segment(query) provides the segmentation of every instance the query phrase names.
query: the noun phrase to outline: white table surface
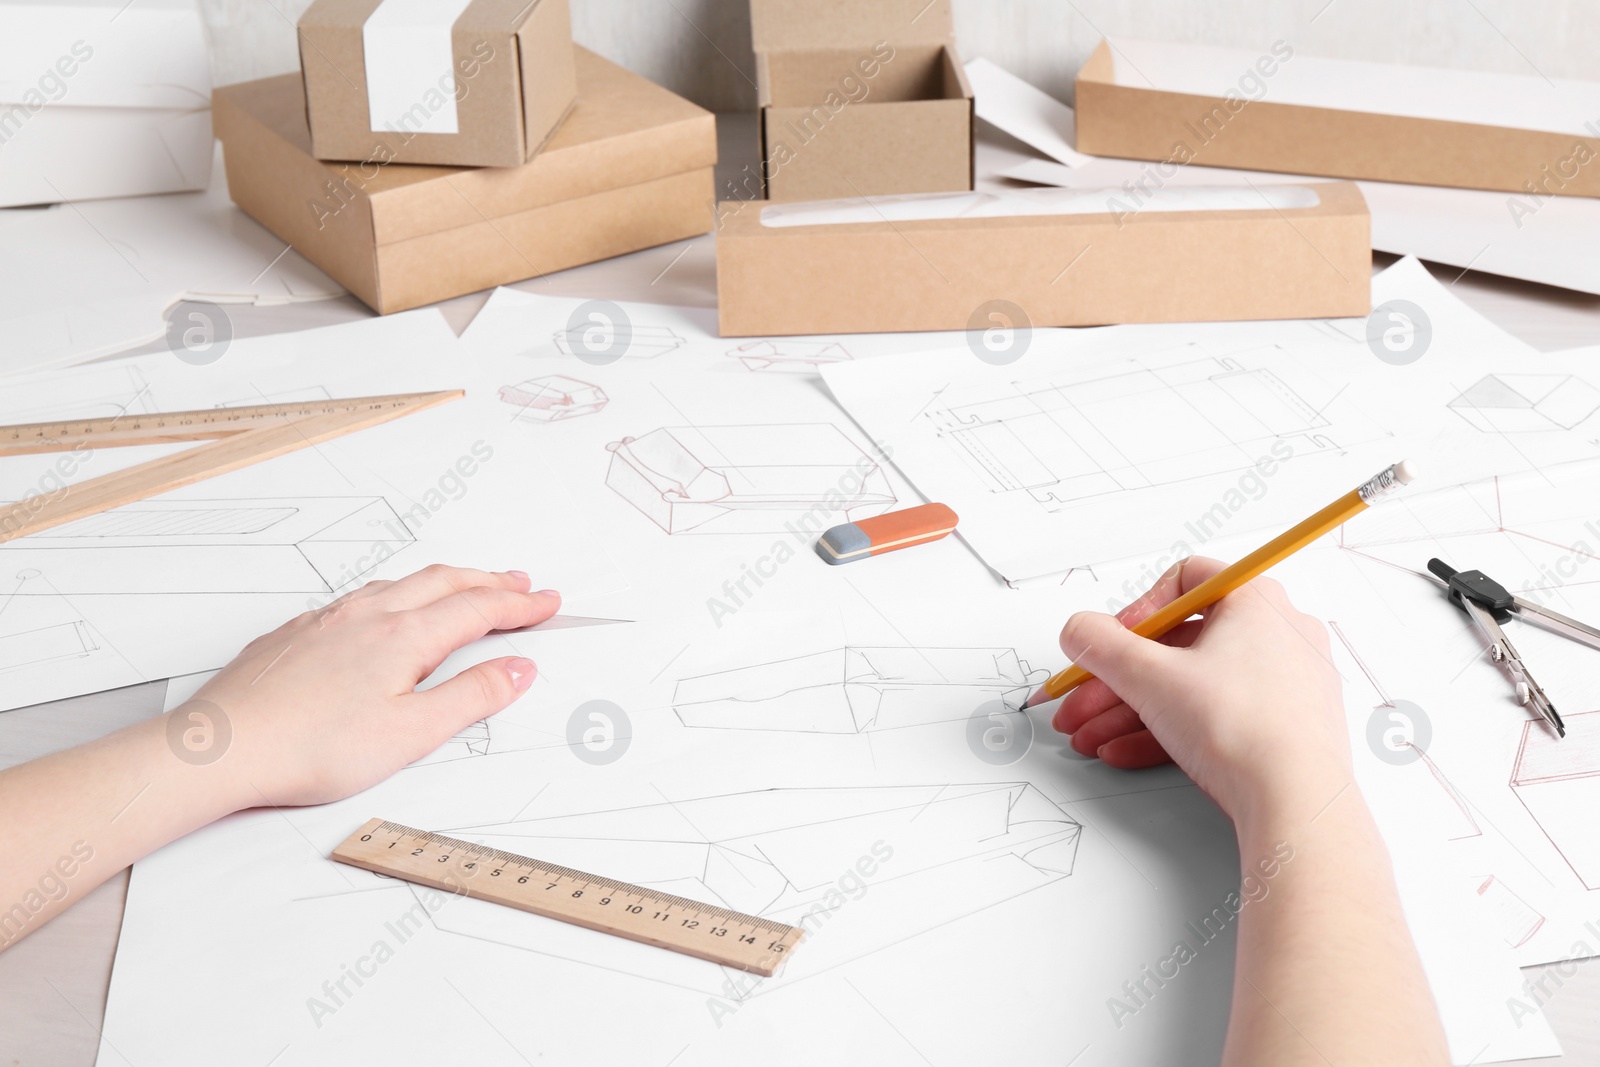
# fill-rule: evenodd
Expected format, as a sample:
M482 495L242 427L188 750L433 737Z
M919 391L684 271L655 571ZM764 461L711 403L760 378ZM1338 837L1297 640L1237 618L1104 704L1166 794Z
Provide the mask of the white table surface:
M124 871L42 929L0 956L0 1066L85 1067L94 1063L129 877ZM519 284L529 292L710 307L715 305L715 264L712 239L708 236ZM1600 298L1436 266L1435 276L1450 282L1463 300L1509 332L1544 351L1600 344ZM0 714L0 769L84 742L161 711L166 681L146 684ZM1522 1061L1531 1064L1600 1064L1600 957L1576 964L1576 973L1564 978L1551 967L1527 968L1525 977L1547 990L1545 1009L1567 1053L1558 1060ZM372 315L351 296L340 300L266 308L230 308L237 337L300 330ZM721 189L750 161L756 138L751 115L721 117ZM475 294L438 305L458 333L475 316L488 294ZM988 129L984 148L999 155L1011 154L1018 146ZM1379 256L1378 268L1392 260Z

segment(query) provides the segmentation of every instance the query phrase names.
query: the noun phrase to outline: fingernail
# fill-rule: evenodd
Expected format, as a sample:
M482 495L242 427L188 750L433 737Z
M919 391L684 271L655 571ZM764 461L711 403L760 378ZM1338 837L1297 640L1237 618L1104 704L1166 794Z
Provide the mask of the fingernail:
M516 691L525 691L531 686L536 674L536 665L531 661L524 658L519 658L510 661L506 666Z
M560 598L561 594L556 590L550 589L540 590L538 594L551 597Z
M528 573L518 570L510 570L503 573L520 580L528 580L530 577Z

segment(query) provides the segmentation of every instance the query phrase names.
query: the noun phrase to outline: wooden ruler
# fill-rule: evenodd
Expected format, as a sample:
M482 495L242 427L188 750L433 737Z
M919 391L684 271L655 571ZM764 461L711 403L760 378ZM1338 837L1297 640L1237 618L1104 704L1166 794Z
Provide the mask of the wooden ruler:
M201 481L461 398L463 390L148 414L125 414L114 417L0 427L0 457L108 447L200 441L206 444L0 507L0 543L40 531Z
M805 934L803 929L444 836L373 818L332 851L333 860L433 888L479 899L670 950L764 976L775 974Z

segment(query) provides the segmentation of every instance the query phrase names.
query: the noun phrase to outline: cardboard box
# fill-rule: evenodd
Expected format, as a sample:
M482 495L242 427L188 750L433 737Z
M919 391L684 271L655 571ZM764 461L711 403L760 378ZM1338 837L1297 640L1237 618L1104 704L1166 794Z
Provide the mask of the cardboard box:
M973 94L955 49L950 0L751 0L751 19L758 74L761 150L768 199L800 200L886 194L970 190L973 186Z
M507 167L520 165L537 154L571 109L577 90L568 0L316 0L299 20L298 33L314 155L320 159Z
M1077 148L1088 154L1181 163L1522 193L1542 198L1549 195L1600 196L1600 83L1394 65L1303 56L1282 40L1261 52L1116 39L1102 42L1078 74L1076 85Z
M125 0L78 0L70 5L54 0L0 0L0 207L204 189L209 182L213 157L210 108L211 79L203 24L195 0L145 0L130 7Z
M1370 222L1363 197L1352 182L1212 190L1185 209L1105 211L1106 200L1128 196L1123 190L1061 191L1096 213L971 215L974 210L994 210L971 201L1003 199L981 193L929 198L953 217L918 219L905 201L803 206L732 202L721 205L717 240L720 330L723 336L987 329L995 322L979 313L999 299L1017 305L1026 320L1004 326L1084 326L1120 323L1364 316L1370 312ZM792 213L814 210L822 224L772 225ZM1259 207L1211 209L1211 203L1234 204L1242 197L1261 198Z
M300 78L289 74L217 90L216 127L222 142L230 195L239 206L381 313L388 313L698 235L711 229L716 145L714 118L709 112L587 51L578 50L579 104L546 149L528 164L505 170L320 162L311 155Z

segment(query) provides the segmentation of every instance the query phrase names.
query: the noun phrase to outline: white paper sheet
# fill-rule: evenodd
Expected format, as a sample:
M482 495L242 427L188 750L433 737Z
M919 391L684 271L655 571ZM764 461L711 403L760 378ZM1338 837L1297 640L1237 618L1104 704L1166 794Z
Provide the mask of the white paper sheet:
M1440 485L1596 456L1600 400L1591 369L1535 352L1467 309L1414 260L1404 260L1373 280L1376 319L1321 322L1129 326L1035 335L1020 360L996 367L966 348L827 367L822 373L834 395L868 432L893 446L895 461L925 495L957 510L963 536L997 572L1015 581L1132 555L1184 555L1218 534L1288 524L1402 458L1419 460L1430 484ZM1403 366L1388 361L1390 343L1425 353Z
M1074 110L983 57L969 61L965 69L973 90L977 116L1016 138L1029 144L1068 167L1079 165L1091 159L1075 150L1075 119Z
M457 356L457 340L436 310L420 311L320 330L237 342L215 363L198 367L164 354L15 379L5 385L8 418L31 421L465 387L463 400L0 546L0 707L7 708L219 667L252 638L368 579L401 576L434 561L492 569L522 569L576 601L623 588L621 575L572 511L560 483L487 386L473 379ZM52 490L188 446L143 446L0 460L0 501Z
M1233 927L1204 942L1195 932L1238 884L1229 824L1173 768L1131 777L1073 756L1037 713L1028 753L1007 766L985 762L973 747L974 715L1052 666L1057 603L991 587L956 616L929 602L881 602L877 612L747 613L720 629L701 616L520 638L542 667L540 686L506 714L545 731L530 747L415 769L350 801L319 808L238 815L163 850L136 868L107 1010L101 1067L157 1058L174 1065L283 1056L307 1065L378 1053L398 1065L509 1052L556 1062L664 1062L690 1049L694 1063L806 1063L915 1050L966 1061L1118 1063L1217 1058L1231 983ZM373 814L796 922L822 904L812 937L778 978L760 981L665 952L490 905L446 899L416 934L397 936L419 899L412 889L325 860L331 847ZM1427 935L1434 970L1456 979L1437 988L1457 1041L1485 1061L1557 1050L1540 1016L1519 1031L1489 1013L1518 983L1508 959L1478 955L1472 937ZM610 764L585 763L562 735L576 712L597 698L625 711L627 748ZM1110 1005L1183 939L1198 957L1117 1022ZM220 948L252 965L179 1001L168 994L178 975L207 967ZM776 676L799 655L840 668L837 684L804 685L786 698ZM767 689L738 719L711 726L697 715L710 698ZM841 701L882 713L859 728L821 729L792 717L800 709L837 725ZM830 902L827 892L876 846L881 864ZM786 1027L797 1011L828 1018L828 1027ZM1008 1025L976 1028L956 1020L971 1010ZM628 1026L612 1025L619 1002L628 1004ZM440 673L489 653L474 648ZM1436 903L1431 920L1440 930L1449 906ZM429 1027L396 1027L425 1013ZM879 673L905 676L876 690ZM186 908L167 904L182 884ZM1028 932L996 941L995 928Z
M1236 887L1236 854L1226 822L1173 769L1130 777L1073 756L1040 712L1026 720L1033 741L1014 763L984 759L986 730L1022 737L1023 721L997 710L1059 664L1058 625L1076 607L1100 608L1118 574L1102 570L1096 583L1006 591L956 538L854 567L827 568L787 529L751 530L747 494L774 473L743 450L804 444L803 455L836 463L837 436L870 457L872 450L821 390L819 368L890 359L925 338L715 339L707 313L637 305L611 307L498 291L447 362L460 379L482 383L543 461L561 471L588 545L613 555L634 587L583 601L583 614L648 620L625 626L505 635L451 657L436 679L490 655L528 654L542 670L528 697L392 782L337 806L239 815L155 854L135 870L105 1025L101 1064L260 1058L329 1063L378 1050L396 1064L516 1052L557 1061L665 1062L691 1047L698 1063L906 1057L905 1043L974 1060L1113 1063L1216 1057L1230 984L1231 930L1199 947L1199 959L1117 1026L1110 1006ZM572 865L791 916L805 913L859 855L858 840L871 827L903 864L833 911L792 973L767 983L532 917L453 900L404 943L384 925L416 914L413 891L328 863L325 852L372 814L500 843ZM1459 1060L1552 1054L1556 1050L1542 1015L1512 1020L1502 1010L1521 982L1504 951L1452 918L1472 887L1425 880L1436 865L1428 851L1401 867L1405 900ZM1011 826L983 826L997 794L1033 813L1053 855L1073 843L1071 864L1019 863ZM179 975L213 968L220 949L252 964L180 1001L167 994ZM636 348L604 367L579 358L582 344L604 342L620 311ZM799 848L793 831L827 809L839 818ZM831 1024L793 1036L793 1013L815 1012ZM885 820L904 797L917 800L902 830ZM995 928L1030 930L1030 937L997 950ZM764 435L724 434L734 416L754 421ZM970 1011L1015 1023L976 1029L962 1021ZM757 900L775 878L809 885ZM630 1027L608 1025L618 1002L630 1004ZM890 468L867 495L905 485ZM671 442L705 453L691 470ZM395 1028L394 1019L425 1016L438 1025ZM746 864L744 846L759 841L767 858ZM877 507L852 484L849 507Z
M629 590L588 610L638 618L693 610L724 618L749 608L799 607L812 603L824 588L860 606L849 582L875 596L915 592L922 579L918 562L886 559L884 568L830 568L814 555L813 542L825 527L922 502L885 456L832 401L818 378L819 369L917 349L924 341L911 335L735 339L716 337L714 312L636 304L608 304L499 290L462 336L462 348L505 403L505 415L561 476L575 504L594 526L594 536L627 575ZM927 547L926 554L981 587L991 581L983 565L953 540ZM586 338L601 350L616 342L621 357L605 365L581 357Z
M1402 749L1391 763L1373 759L1362 785L1383 822L1412 825L1418 838L1441 845L1453 877L1480 898L1481 918L1523 966L1600 955L1600 859L1591 818L1600 782L1599 687L1595 682L1600 653L1516 619L1504 624L1508 636L1569 724L1567 739L1557 741L1530 710L1515 703L1512 683L1489 660L1463 613L1448 602L1441 587L1417 575L1435 555L1461 570L1482 570L1518 595L1594 625L1600 616L1600 467L1589 463L1408 496L1346 525L1334 543L1285 571L1306 608L1339 622L1334 647L1342 666L1358 751L1369 750L1368 727L1417 747L1413 759Z
M214 677L219 671L206 671L193 674L178 676L167 680L167 687L162 708L163 712L170 711L193 698L200 688Z
M337 297L345 290L230 203L220 159L207 191L0 211L0 229L9 248L26 248L28 254L0 256L0 331L7 339L0 357L0 376L82 362L158 339L167 329L165 313L177 301L187 299L223 304L275 304Z

